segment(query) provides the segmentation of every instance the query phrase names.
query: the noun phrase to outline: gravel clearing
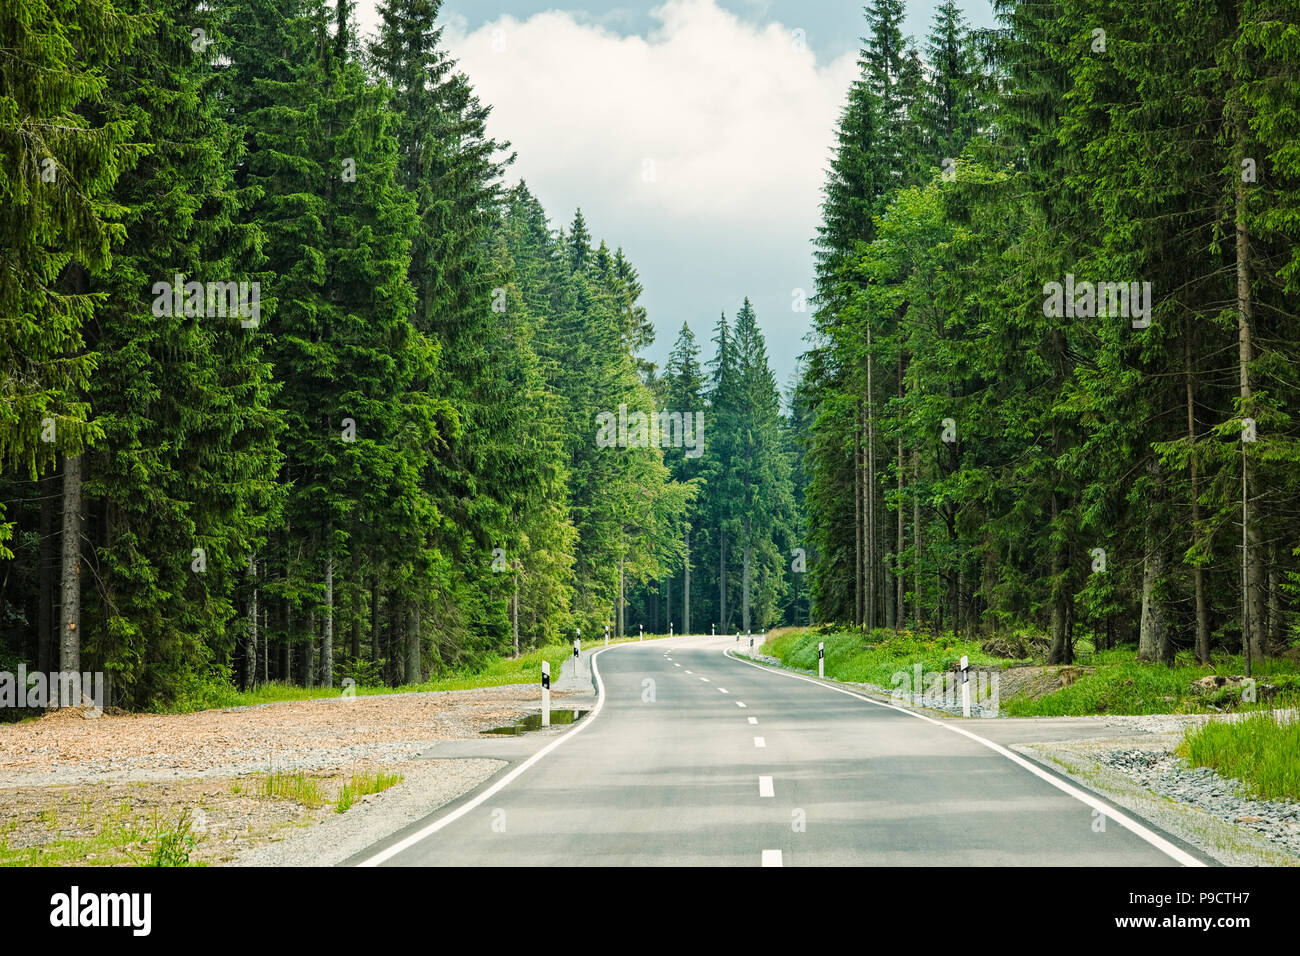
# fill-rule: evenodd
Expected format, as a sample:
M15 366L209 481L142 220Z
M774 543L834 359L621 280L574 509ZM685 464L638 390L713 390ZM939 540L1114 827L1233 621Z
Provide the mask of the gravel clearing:
M0 788L226 776L269 770L329 770L368 760L388 763L415 758L436 741L471 737L539 709L538 689L532 684L470 690L322 699L174 715L141 714L85 718L73 711L57 711L31 722L0 726Z
M197 824L191 861L216 865L330 865L341 861L473 789L504 767L506 761L489 759L427 759L421 756L440 741L477 738L483 731L511 723L541 707L537 686L528 684L466 690L297 701L176 715L107 714L93 719L68 708L30 722L0 725L0 859L27 864L118 864L138 861L151 845L146 837L175 826L188 810ZM378 794L359 797L345 813L335 813L334 800L355 772L401 773L402 782ZM269 771L307 774L319 789L324 804L304 804L291 797L263 795L262 782ZM571 695L555 693L557 705Z

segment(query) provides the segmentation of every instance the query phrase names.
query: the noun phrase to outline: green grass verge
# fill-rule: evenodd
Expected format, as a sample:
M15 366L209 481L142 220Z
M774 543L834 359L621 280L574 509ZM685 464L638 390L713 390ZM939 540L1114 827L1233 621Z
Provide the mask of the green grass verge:
M965 654L972 665L1005 663L983 652L978 642L957 639L951 634L935 637L917 632L874 630L865 635L855 632L824 632L819 629L796 628L769 635L762 653L779 658L785 666L816 672L818 643L825 641L825 675L836 680L873 684L889 689L895 686L893 676L902 671L910 677L915 664L920 663L924 672L945 671Z
M377 772L373 773L354 774L349 782L344 784L335 803L335 812L340 813L346 812L360 796L379 793L401 782L403 778L402 774L394 773Z
M491 657L478 668L433 676L419 685L355 687L357 697L399 693L461 690L518 684L541 683L541 661L548 660L551 665L552 681L558 680L562 663L572 654L572 643L550 645L530 651L517 658ZM240 691L228 685L211 685L181 703L169 712L180 713L206 709L256 705L281 702L336 698L342 693L341 688L306 688L272 681L248 691ZM621 640L611 639L610 644L637 642L637 636L632 636ZM592 644L584 642L584 648L603 646L603 635Z
M260 797L291 800L310 808L319 808L325 801L318 780L302 772L287 772L273 771L259 778L257 785L257 792Z
M1035 699L1002 693L999 710L1006 716L1077 716L1099 714L1135 715L1159 713L1192 713L1270 709L1300 705L1300 667L1292 660L1272 658L1254 662L1253 673L1258 681L1278 687L1276 697L1247 704L1232 690L1203 695L1191 693L1192 681L1211 674L1238 675L1244 672L1241 656L1220 655L1211 668L1196 664L1190 653L1179 654L1172 669L1160 663L1136 663L1132 647L1090 652L1085 645L1074 663L1095 669L1066 687ZM874 684L891 690L895 672L910 672L918 662L925 672L944 671L966 654L972 664L1010 664L1005 660L992 657L980 650L980 642L913 632L878 629L865 633L816 628L794 628L770 635L763 653L779 658L785 666L816 671L818 641L826 643L826 675L833 679Z
M1271 714L1257 714L1235 722L1215 721L1188 732L1177 752L1195 766L1212 768L1222 776L1241 781L1245 794L1255 798L1300 800L1300 721L1282 725Z
M1294 663L1286 660L1255 661L1252 671L1257 681L1277 686L1280 692L1272 700L1242 701L1238 692L1224 691L1208 694L1196 694L1191 691L1192 682L1212 674L1241 675L1245 666L1240 656L1221 656L1209 667L1196 664L1190 653L1178 656L1172 669L1162 664L1136 662L1132 648L1118 648L1080 658L1078 663L1096 668L1069 686L1035 700L1021 697L1002 698L1002 710L1009 716L1063 716L1101 714L1134 715L1164 713L1206 713L1226 710L1243 711L1292 706L1300 699L1300 676Z

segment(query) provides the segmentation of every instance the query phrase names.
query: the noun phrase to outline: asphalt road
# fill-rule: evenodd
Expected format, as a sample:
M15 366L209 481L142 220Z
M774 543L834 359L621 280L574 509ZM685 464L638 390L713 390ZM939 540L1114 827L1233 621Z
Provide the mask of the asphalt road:
M503 754L512 765L478 790L349 861L359 865L696 866L819 865L987 865L1144 866L1197 865L1205 858L1166 835L989 740L983 729L993 721L936 721L726 656L728 638L693 637L614 646L591 657L602 693L588 716L575 725L515 739L466 742L464 755Z

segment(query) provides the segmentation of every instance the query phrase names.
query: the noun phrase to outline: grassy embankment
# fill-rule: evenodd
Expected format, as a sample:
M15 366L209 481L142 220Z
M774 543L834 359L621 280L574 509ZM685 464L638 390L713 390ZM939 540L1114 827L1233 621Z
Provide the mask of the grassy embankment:
M1221 775L1241 781L1246 795L1258 799L1287 799L1300 801L1300 720L1282 724L1270 714L1256 714L1234 723L1214 722L1187 733L1177 752L1194 765L1210 767Z
M542 660L549 660L553 680L558 680L562 663L572 654L572 643L545 646L523 654L517 658L491 657L478 668L437 675L420 684L396 686L356 686L355 691L358 696L404 693L461 690L519 684L540 683ZM339 688L307 688L272 681L248 691L241 691L231 686L210 686L174 708L173 712L187 712L196 710L337 697L341 692ZM584 649L604 646L603 634L592 643L584 641ZM610 644L636 642L639 638L632 636L620 640L611 638Z

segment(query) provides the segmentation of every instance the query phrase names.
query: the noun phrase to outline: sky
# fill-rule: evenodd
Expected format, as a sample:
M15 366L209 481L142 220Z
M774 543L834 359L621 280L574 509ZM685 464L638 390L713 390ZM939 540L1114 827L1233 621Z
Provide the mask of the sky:
M856 71L855 63L865 25L859 0L665 0L637 5L611 0L572 3L541 0L445 0L440 18L446 44L484 103L492 105L488 134L509 142L519 156L507 174L508 184L523 179L547 209L554 227L567 226L580 206L594 239L622 249L641 274L644 304L656 329L656 341L644 354L662 367L684 321L690 324L707 360L720 312L732 319L747 296L753 301L777 381L784 389L792 383L812 314L798 305L814 290L813 239L838 116ZM910 0L904 30L922 47L937 0ZM972 26L993 26L990 0L958 0ZM373 0L360 0L356 13L364 31L378 23Z

